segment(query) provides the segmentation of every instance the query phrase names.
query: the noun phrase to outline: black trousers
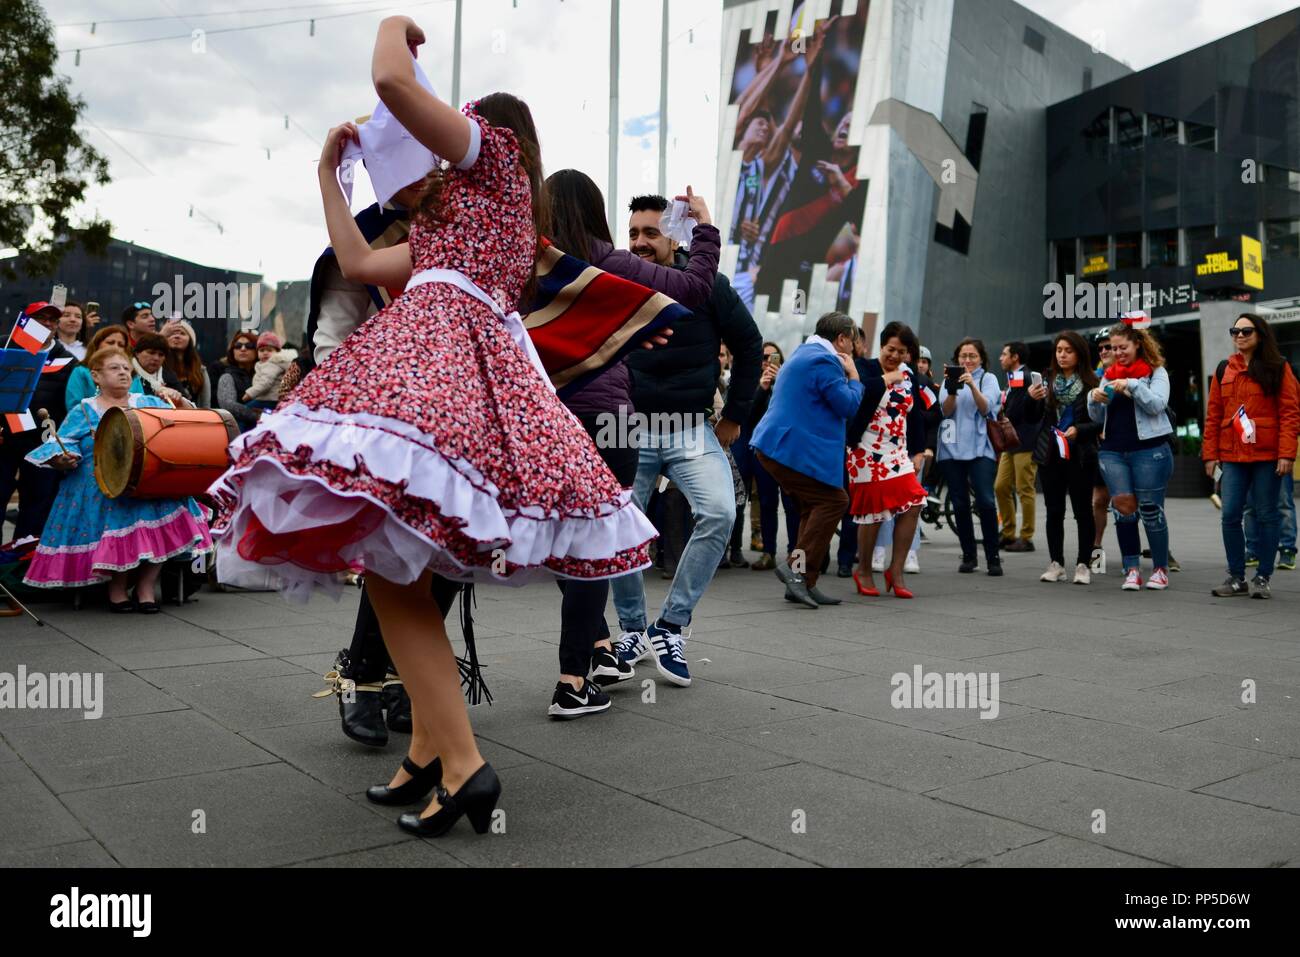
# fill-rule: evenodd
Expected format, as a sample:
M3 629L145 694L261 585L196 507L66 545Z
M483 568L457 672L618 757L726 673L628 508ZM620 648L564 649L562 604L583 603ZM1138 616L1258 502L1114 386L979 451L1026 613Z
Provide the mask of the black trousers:
M561 629L559 655L561 674L588 676L594 643L611 637L604 615L609 593L609 580L589 581L557 579L557 584L563 594L561 612ZM635 482L640 454L636 448L602 448L598 447L599 453L623 488L630 488ZM594 439L600 429L595 415L579 415L582 425Z
M1050 559L1064 565L1064 527L1066 498L1069 498L1077 527L1078 539L1077 563L1086 565L1090 563L1095 531L1095 523L1092 508L1092 493L1096 472L1095 465L1081 461L1062 461L1056 456L1049 463L1040 467L1038 473L1041 479L1046 508L1046 530Z
M25 461L25 455L35 448L35 444L10 437L4 444L0 444L0 526L3 526L3 514L16 488L20 496L18 520L15 527L14 539L31 536L40 536L51 511L60 484L61 474L49 468L41 468Z
M383 640L378 618L369 599L367 591L363 586L349 657L351 664L351 673L347 675L359 683L381 682L389 671L396 672ZM456 595L463 588L460 583L450 581L435 574L432 578L432 593L444 618L448 616Z

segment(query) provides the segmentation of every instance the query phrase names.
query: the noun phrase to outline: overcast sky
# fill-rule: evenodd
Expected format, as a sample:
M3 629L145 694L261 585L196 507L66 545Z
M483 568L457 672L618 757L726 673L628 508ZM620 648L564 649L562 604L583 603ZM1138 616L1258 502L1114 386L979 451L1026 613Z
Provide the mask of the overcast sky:
M453 0L322 0L45 0L61 50L82 49L80 66L68 51L58 63L88 107L80 133L110 159L113 184L91 191L89 204L113 222L115 236L202 263L262 273L268 281L305 278L325 241L314 169L324 132L334 123L370 112L376 100L369 82L369 58L378 22L394 12L412 15L429 37L419 58L441 96L451 95ZM470 0L464 4L462 101L502 88L526 98L536 114L547 172L570 166L584 170L605 190L608 181L610 0ZM1140 69L1287 10L1295 0L1024 0L1024 5ZM670 0L669 188L691 184L713 199L721 44L721 0ZM619 198L654 189L657 181L660 1L624 0L621 26ZM307 22L226 32L232 28L306 19L317 16L314 37ZM354 208L373 198L363 182L354 197ZM106 45L151 37L174 38L116 47ZM200 45L191 40L192 29L208 30Z

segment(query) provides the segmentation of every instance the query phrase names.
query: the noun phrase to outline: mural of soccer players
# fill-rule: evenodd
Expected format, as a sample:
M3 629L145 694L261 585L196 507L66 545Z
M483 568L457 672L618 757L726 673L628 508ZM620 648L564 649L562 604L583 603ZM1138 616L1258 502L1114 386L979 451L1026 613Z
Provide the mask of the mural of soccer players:
M864 213L867 183L856 180L857 147L848 146L852 102L860 64L868 3L859 3L854 16L839 16L840 2L836 0L829 16L813 23L806 3L794 7L788 36L775 37L776 12L768 17L762 42L752 43L748 32L741 33L733 74L731 101L739 108L733 146L741 152L741 169L728 241L739 246L733 286L751 310L755 294L769 296L769 308L776 308L785 279L794 279L807 294L816 264L839 265L827 279L838 284L838 297L847 302L856 265L856 233ZM846 228L852 230L853 250L845 256Z

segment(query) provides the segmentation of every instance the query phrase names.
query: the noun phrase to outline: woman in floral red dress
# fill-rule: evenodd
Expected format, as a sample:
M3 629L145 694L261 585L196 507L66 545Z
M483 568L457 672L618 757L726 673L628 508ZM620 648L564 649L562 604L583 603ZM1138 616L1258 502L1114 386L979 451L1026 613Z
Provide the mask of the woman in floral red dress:
M538 245L542 170L535 128L527 105L507 94L493 94L457 113L416 81L411 53L425 38L409 17L391 17L381 23L371 66L376 91L400 124L442 160L412 221L409 245L372 251L353 221L336 176L341 146L356 133L350 123L331 131L322 154L320 180L331 241L345 277L406 292L345 341L254 429L232 444L233 466L215 489L226 505L219 531L218 571L226 582L270 564L290 597L307 597L315 586L338 591L338 572L362 567L387 646L412 699L414 724L409 754L387 788L371 788L370 799L386 804L415 803L432 788L436 797L422 815L402 814L401 827L430 837L445 833L463 813L484 834L501 787L478 751L462 697L457 663L429 585L433 572L458 581L522 582L540 574L599 580L646 567L653 528L605 466L589 436L554 394L515 309L530 296Z
M868 361L863 377L864 397L857 416L849 424L850 451L848 457L850 512L859 527L859 566L852 574L860 594L879 597L870 566L880 526L890 518L895 518L891 564L885 573L886 588L900 598L912 598L914 594L903 586L904 564L927 493L916 478L924 463L927 399L904 359L920 354L917 338L908 326L892 321L881 331L879 357Z

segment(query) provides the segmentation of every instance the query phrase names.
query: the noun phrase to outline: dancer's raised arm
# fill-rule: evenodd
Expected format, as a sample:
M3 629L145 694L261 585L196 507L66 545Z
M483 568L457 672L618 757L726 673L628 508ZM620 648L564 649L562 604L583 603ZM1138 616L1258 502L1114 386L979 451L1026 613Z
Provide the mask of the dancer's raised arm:
M330 130L323 149L318 169L319 181L328 234L341 272L346 279L378 286L397 288L404 286L412 273L409 249L405 243L379 250L372 249L357 225L338 181L338 170L342 149L346 142L357 138L357 129L353 123L345 123Z
M460 166L475 151L476 140L472 140L471 122L454 107L443 102L419 84L414 74L412 51L426 40L423 33L410 17L394 16L381 21L372 60L372 78L379 97L401 124L419 142L438 156Z

